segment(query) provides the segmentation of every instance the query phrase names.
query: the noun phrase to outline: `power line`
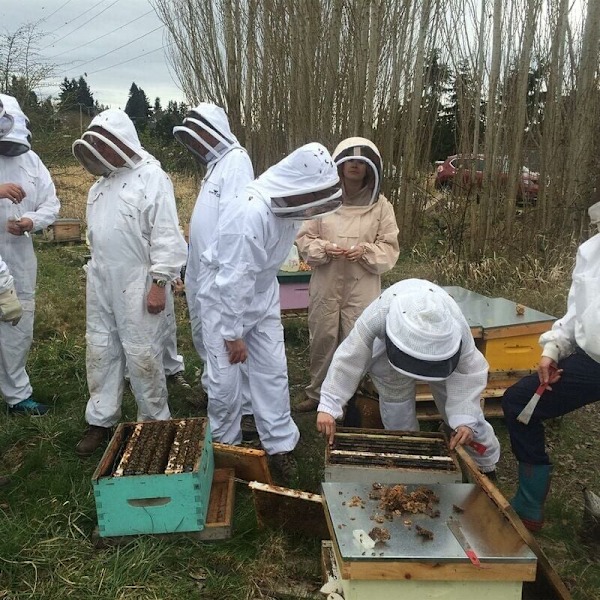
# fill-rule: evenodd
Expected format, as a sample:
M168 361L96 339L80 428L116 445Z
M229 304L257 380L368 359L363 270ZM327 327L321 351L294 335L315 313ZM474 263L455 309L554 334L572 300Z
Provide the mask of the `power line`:
M121 65L143 57L158 51L166 48L172 45L172 42L148 52L143 53L137 56L101 69L88 73L88 75L95 74Z
M42 50L54 45L80 29L98 17L121 0L115 0L101 11L97 14L89 19L73 30L63 36L57 40L41 49Z
M87 46L121 29L142 18L153 12L155 12L151 10L138 17L108 32L83 44L78 45L77 49ZM68 49L58 54L49 57L49 59L53 59L60 56L72 51L72 49Z
M89 9L87 9L72 19L64 23L57 28L49 34L47 35L53 35L58 31L64 27L74 22L79 19L85 15L89 12ZM106 0L100 0L103 2Z
M45 17L38 22L42 23L46 21L51 17L58 12L73 0L67 0L61 6Z
M92 62L94 62L111 54L123 48L132 44L164 27L164 25L160 25L160 26L120 46L101 55L97 57L75 66L78 69Z

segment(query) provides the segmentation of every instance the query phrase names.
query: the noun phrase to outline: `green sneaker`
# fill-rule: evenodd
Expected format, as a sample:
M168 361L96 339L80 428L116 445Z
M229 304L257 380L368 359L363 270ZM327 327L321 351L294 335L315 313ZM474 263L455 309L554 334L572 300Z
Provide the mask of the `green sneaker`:
M15 415L36 416L43 416L50 410L48 406L38 402L31 397L12 406L8 406L8 412Z

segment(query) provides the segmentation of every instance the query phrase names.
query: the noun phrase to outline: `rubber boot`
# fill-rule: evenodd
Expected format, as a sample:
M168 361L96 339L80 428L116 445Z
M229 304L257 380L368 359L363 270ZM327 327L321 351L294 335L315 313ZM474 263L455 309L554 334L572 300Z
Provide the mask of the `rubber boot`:
M552 469L552 465L535 465L524 463L519 463L518 469L519 477L519 485L515 495L510 502L513 508L520 518L527 529L534 532L539 531L543 525L543 506L549 490Z

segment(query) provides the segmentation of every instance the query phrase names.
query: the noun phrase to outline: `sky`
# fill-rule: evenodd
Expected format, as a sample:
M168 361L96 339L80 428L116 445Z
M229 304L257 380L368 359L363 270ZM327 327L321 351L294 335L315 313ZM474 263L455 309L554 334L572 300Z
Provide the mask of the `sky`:
M58 95L60 82L66 77L70 80L84 76L94 97L99 103L112 108L124 108L132 82L144 90L152 106L157 96L164 107L169 100L183 101L184 97L175 78L170 69L164 47L167 43L165 29L148 0L0 0L0 33L13 33L22 25L35 23L37 31L45 35L39 42L39 56L49 63L56 65L55 74L44 87L36 91L42 97Z

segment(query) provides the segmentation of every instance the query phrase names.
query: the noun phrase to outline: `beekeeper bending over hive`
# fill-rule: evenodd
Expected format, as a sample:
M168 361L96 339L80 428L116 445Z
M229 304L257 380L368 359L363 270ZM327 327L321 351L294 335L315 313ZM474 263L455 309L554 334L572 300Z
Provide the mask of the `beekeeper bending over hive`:
M133 123L123 110L109 109L96 116L83 136L73 144L73 154L87 170L101 178L90 188L87 206L87 223L91 254L87 275L86 311L87 375L90 396L85 415L89 427L75 449L79 456L89 456L109 437L110 429L120 419L124 380L124 368L127 361L131 385L138 407L137 420L160 420L170 418L162 357L168 328L167 314L174 310L170 283L178 276L186 258L187 247L179 228L172 184L157 160L142 148Z
M335 352L329 371L322 386L317 418L317 428L332 444L337 420L342 416L344 407L355 392L363 376L369 372L379 394L379 402L382 421L386 429L415 431L420 429L416 414L416 381L424 381L429 384L439 413L453 432L450 448L476 441L487 448L482 456L466 446L482 473L493 473L500 454L500 446L492 427L485 419L479 402L487 382L488 364L475 345L469 326L455 301L440 287L425 280L409 279L393 284L365 309L348 336Z
M14 288L23 309L23 316L14 328L11 323L0 323L0 392L8 405L10 413L36 416L46 414L48 406L37 401L32 397L33 391L26 368L27 357L33 340L37 263L30 232L40 230L52 224L58 215L60 206L50 174L38 156L31 148L31 134L28 128L28 122L15 98L0 93L0 251L14 279Z
M341 192L337 170L328 152L321 144L311 143L298 149L269 169L246 187L243 201L228 204L221 218L217 239L200 258L210 274L200 282L200 299L202 307L202 329L207 352L209 380L209 398L208 413L214 438L218 441L238 445L242 439L240 423L243 396L250 397L260 439L278 478L288 481L294 477L295 462L291 453L299 439L298 429L291 417L283 329L281 321L277 272L288 255L302 221L328 214L341 206ZM247 363L248 392L239 391L244 382L239 363Z

